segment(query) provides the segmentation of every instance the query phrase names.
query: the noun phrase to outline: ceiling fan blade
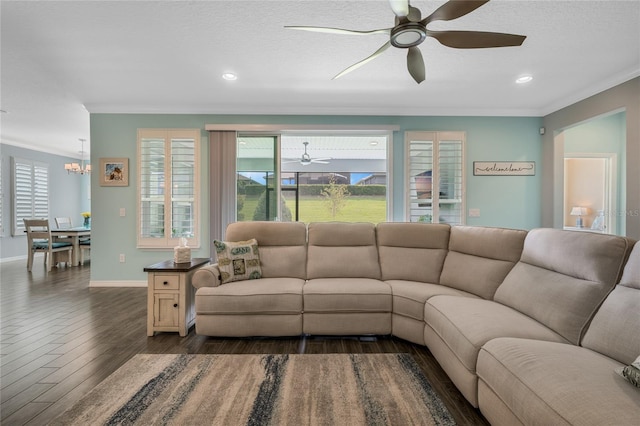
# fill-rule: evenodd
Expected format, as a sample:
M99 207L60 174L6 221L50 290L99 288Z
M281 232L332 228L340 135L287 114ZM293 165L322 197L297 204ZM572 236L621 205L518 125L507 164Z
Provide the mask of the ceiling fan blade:
M477 9L489 1L490 0L450 0L420 22L425 25L433 21L440 20L447 21L459 18Z
M320 164L329 164L331 163L327 161L323 161L314 159L310 161L313 163Z
M414 46L408 49L407 60L407 67L410 74L418 84L425 80L425 67L423 59L421 52L418 47Z
M409 0L389 0L390 6L394 13L397 17L406 17L409 13Z
M374 59L381 54L392 45L389 40L384 44L378 50L368 57L359 62L356 63L350 66L338 74L333 78L334 80L339 78L352 71L364 65Z
M421 19L421 11L417 8L410 6L409 7L409 12L407 16L408 20L414 22L419 22Z
M386 34L389 35L391 28L362 31L327 27L301 26L285 26L284 28L288 29L301 30L305 31L326 33L335 34L358 35Z
M427 30L427 35L436 39L442 44L449 47L465 49L498 47L521 46L527 36L502 33L467 31L435 31Z

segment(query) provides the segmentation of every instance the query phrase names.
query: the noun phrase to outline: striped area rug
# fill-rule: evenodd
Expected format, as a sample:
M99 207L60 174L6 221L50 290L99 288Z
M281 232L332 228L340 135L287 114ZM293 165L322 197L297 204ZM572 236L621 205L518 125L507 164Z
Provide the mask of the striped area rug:
M455 421L409 354L232 355L161 355L141 354L134 357L95 388L73 407L54 420L53 425L317 425L454 425Z

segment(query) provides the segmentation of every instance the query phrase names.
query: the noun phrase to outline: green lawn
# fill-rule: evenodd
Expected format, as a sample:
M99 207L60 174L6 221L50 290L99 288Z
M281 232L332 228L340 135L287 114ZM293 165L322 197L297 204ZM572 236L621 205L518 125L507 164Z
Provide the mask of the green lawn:
M349 196L346 200L346 204L336 217L332 218L329 210L323 197L311 196L307 197L300 197L300 207L299 220L306 223L313 222L335 221L356 222L366 222L377 223L386 221L386 198L383 196ZM244 220L253 220L253 214L257 205L257 197L246 197L242 212L244 215ZM292 216L295 215L295 205L293 201L287 201L287 204L292 211Z
M300 199L300 215L299 220L306 223L313 222L339 221L352 222L368 222L377 223L386 221L386 198L383 196L368 196L370 197L349 196L346 200L345 205L335 218L332 217L324 199L320 197L305 197Z

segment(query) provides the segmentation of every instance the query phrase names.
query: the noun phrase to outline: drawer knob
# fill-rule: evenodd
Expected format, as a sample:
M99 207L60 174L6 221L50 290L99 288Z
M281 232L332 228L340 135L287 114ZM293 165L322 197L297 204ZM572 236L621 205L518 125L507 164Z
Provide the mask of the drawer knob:
M163 284L164 285L168 285L168 281L164 281Z
M178 307L178 305L176 302L173 306L174 308Z

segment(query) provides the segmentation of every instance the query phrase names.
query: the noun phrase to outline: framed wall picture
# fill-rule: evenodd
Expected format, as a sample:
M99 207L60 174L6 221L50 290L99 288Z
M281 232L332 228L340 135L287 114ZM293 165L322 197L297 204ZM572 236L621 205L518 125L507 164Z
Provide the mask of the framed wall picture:
M129 186L129 173L128 158L100 158L100 167L99 172L100 186Z

